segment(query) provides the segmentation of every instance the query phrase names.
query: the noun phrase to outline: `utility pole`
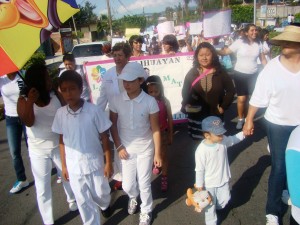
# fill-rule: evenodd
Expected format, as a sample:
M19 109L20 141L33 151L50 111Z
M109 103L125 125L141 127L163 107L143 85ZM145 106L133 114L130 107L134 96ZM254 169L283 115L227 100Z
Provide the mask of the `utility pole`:
M254 3L254 13L253 18L254 16L253 20L253 24L256 25L256 0L254 0L253 5Z
M76 24L75 23L74 16L72 16L73 23L76 37L77 39L77 43L80 44L80 40L77 34Z
M112 24L111 13L109 0L105 0L107 1L108 16L108 20L110 29L110 33L111 37L113 37L112 28Z

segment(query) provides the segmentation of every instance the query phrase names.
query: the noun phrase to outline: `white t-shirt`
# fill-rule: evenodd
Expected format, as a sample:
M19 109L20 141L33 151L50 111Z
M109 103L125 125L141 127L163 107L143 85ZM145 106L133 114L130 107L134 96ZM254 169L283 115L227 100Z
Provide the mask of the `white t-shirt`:
M51 128L55 115L57 111L61 106L61 104L57 97L54 93L51 93L51 98L50 103L46 106L40 107L34 104L34 112L35 118L33 126L29 127L25 127L27 132L29 151L39 155L49 154L53 149L58 149L59 145L59 134L52 132Z
M231 176L230 170L227 153L227 148L236 144L244 139L243 131L233 136L224 136L222 142L210 145L206 144L204 139L197 148L195 153L195 157L196 169L195 167L196 175L196 187L202 187L211 188L223 186L224 184L228 182Z
M237 62L236 62L234 70L242 73L249 74L253 74L257 72L258 68L257 63L257 59L259 56L261 52L261 45L255 42L254 43L250 45L244 42L240 39L237 39L229 48L232 52L236 53Z
M89 86L87 82L86 76L80 67L81 66L76 66L76 67L75 71L79 74L81 75L83 83L83 88L81 96L81 98L87 101L91 100L90 99L91 94ZM60 76L64 71L65 73L66 69L62 69L59 75Z
M250 100L250 105L261 108L267 108L265 114L265 118L270 122L279 125L286 125L295 126L300 125L300 118L299 114L300 110L300 103L299 99L300 93L300 71L296 73L292 73L283 66L279 60L281 58L278 56L270 61L265 67L259 75L257 79L256 85L254 91Z
M146 154L153 154L154 147L153 142L153 138L151 129L149 116L159 111L158 105L156 100L151 96L142 91L139 96L133 99L129 98L126 92L123 92L119 95L113 97L111 102L109 102L109 109L113 112L118 114L118 130L120 138L122 143L126 148L129 154L137 154L141 153Z
M110 101L113 96L120 94L119 81L117 74L116 68L115 66L106 71L106 72L103 76L100 91L100 95L97 101L97 105L99 105L100 109L105 110L108 102Z
M65 146L66 162L69 173L80 175L85 174L89 174L97 170L103 174L104 167L103 150L100 142L100 138L99 134L102 133L110 128L111 124L104 112L94 105L88 102L84 102L84 106L74 113L68 106L61 107L57 112L54 119L52 127L53 132L63 135L63 139ZM71 115L76 114L78 115Z
M0 88L3 99L3 100L5 107L5 114L8 116L14 117L18 117L17 110L17 103L19 96L20 91L24 84L23 80L17 74L14 79L15 80L11 80L5 75L1 77L0 78Z

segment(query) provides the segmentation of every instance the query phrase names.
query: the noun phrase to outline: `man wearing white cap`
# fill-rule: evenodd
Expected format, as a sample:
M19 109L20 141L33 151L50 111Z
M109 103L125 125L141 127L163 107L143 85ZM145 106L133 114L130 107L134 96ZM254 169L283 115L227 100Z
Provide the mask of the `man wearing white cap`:
M129 195L128 210L128 214L134 214L137 208L137 196L140 195L141 201L141 209L139 225L149 225L152 219L151 215L153 202L151 190L151 174L154 155L154 165L161 168L160 145L160 133L159 118L158 114L159 110L156 100L152 97L143 92L140 86L144 82L145 72L140 63L132 62L128 62L117 79L122 79L125 91L118 95L113 97L112 101L109 102L110 118L113 124L111 128L111 133L122 164L123 182L123 190Z
M266 225L278 225L283 212L281 198L283 190L287 188L286 181L287 177L286 174L285 151L291 133L297 125L300 125L300 103L299 99L300 93L300 27L294 26L287 26L283 32L269 41L273 44L281 46L281 54L270 61L259 75L255 87L253 94L251 98L247 117L243 130L245 135L252 135L254 130L254 125L253 120L258 108L267 108L265 114L267 129L267 133L271 156L271 171L268 186L268 194L266 208Z

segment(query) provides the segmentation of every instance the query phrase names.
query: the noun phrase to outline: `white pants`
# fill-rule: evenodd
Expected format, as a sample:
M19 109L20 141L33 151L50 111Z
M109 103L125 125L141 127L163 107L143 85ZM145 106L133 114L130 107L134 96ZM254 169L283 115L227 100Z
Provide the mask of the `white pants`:
M52 207L52 196L51 179L52 163L54 164L59 174L61 174L61 161L60 156L59 149L56 149L50 152L52 153L42 155L38 155L30 150L29 152L32 172L34 177L36 190L37 199L39 210L43 220L43 224L54 224L53 212ZM67 198L67 202L71 203L75 201L75 198L71 188L70 184L62 179L63 181L63 185Z
M103 173L100 174L100 171L96 171L86 175L81 175L73 174L69 170L69 180L72 188L74 192L79 211L84 225L100 225L100 219L99 206L103 211L109 206L111 198L110 193L110 187L107 178L102 175Z
M229 183L225 183L223 186L214 188L206 188L207 192L208 190L212 197L213 204L206 207L205 212L205 219L206 225L217 225L217 220L216 209L222 209L226 206L229 201L231 197L230 192Z
M114 173L112 177L113 180L122 181L122 168L121 159L119 157L118 150L117 152L116 148L115 146L114 153L114 165L113 163L114 169Z
M138 154L138 155L134 154L130 154L130 158L126 160L121 160L122 164L123 180L123 185L122 183L123 190L127 193L130 198L137 197L140 193L141 203L141 213L148 213L152 211L152 206L153 202L151 188L151 180L153 160L153 154L149 155Z

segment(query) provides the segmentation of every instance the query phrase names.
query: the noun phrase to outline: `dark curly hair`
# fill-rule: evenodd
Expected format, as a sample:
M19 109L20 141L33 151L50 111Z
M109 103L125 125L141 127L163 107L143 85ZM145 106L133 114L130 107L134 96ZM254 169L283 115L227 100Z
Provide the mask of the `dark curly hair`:
M122 50L125 55L125 56L128 60L132 54L132 51L130 45L128 43L120 42L122 43L117 43L113 46L112 51L112 55L115 51L119 51Z
M162 41L163 44L166 44L171 46L171 50L175 52L177 52L179 48L179 45L177 40L175 36L171 34L164 36L163 40Z
M242 37L243 42L249 44L250 42L246 34L250 29L252 27L258 28L257 27L255 24L247 24L243 29L245 35ZM255 42L259 43L259 40L258 35L254 41Z
M142 36L136 35L132 35L129 40L129 43L131 47L133 46L133 42L137 41L138 42L143 44L144 42L144 38Z
M25 74L25 83L28 89L28 92L31 88L35 88L39 93L39 99L46 105L48 105L50 101L51 97L50 98L50 93L47 89L47 76L49 76L49 74L46 66L45 65L35 64L28 68Z
M216 69L217 70L221 69L222 66L219 60L218 54L217 53L215 49L210 43L206 42L201 42L203 43L200 43L195 51L194 56L193 67L196 68L200 68L200 64L198 60L198 55L200 50L204 48L205 48L209 49L212 53L212 67Z

